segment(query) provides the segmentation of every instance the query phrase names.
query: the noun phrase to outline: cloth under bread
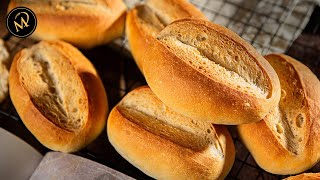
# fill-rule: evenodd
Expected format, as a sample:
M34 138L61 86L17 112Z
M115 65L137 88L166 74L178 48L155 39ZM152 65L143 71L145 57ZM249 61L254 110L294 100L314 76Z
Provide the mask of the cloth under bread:
M30 178L31 180L50 179L64 180L67 179L82 179L91 180L96 179L127 180L132 180L134 179L119 172L101 164L92 161L75 155L63 153L55 152L48 152L44 157L39 165Z

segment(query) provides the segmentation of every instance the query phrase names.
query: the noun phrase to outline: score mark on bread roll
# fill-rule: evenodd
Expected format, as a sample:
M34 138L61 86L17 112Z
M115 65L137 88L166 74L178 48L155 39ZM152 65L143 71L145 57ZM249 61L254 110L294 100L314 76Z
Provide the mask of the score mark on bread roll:
M148 86L144 86L136 89L127 94L115 108L111 112L108 119L108 125L107 130L109 140L116 150L127 160L148 175L158 179L223 179L227 174L232 166L234 159L234 146L230 135L224 126L215 126L210 123L200 121L186 117L173 111L162 103L153 93Z
M37 44L22 50L15 55L10 71L9 80L10 96L15 107L21 119L31 133L45 146L53 150L65 152L74 152L79 150L94 140L101 132L105 125L108 108L107 101L107 97L102 83L94 67L88 59L82 55L82 53L70 44L60 41L42 41Z
M48 46L43 47L43 43L40 43L31 47L25 56L26 57L21 58L17 65L17 69L20 73L20 80L23 86L27 91L32 101L39 111L47 117L47 118L58 126L69 131L75 131L79 130L83 127L88 116L88 101L85 89L78 74L72 65L64 55L58 49Z
M143 27L145 31L149 32L152 37L156 37L156 35L167 25L163 23L160 18L149 6L145 5L141 5L136 7L137 13L139 19L141 24L143 24L142 29Z
M226 84L231 87L240 91L242 91L259 98L266 98L269 94L271 84L268 81L266 76L252 57L244 52L246 50L242 47L237 45L229 39L214 31L208 31L205 26L195 26L191 23L180 24L182 25L170 26L171 28L164 29L158 36L157 39L168 48L168 50L176 54L181 59L194 68L220 83ZM190 32L196 32L194 33L188 33Z
M284 146L290 151L295 154L299 154L303 149L306 143L304 135L309 128L310 124L307 122L306 117L309 117L308 112L308 103L307 105L304 89L302 83L299 79L299 74L291 63L280 58L274 58L277 56L265 56L276 71L280 80L281 86L282 91L283 91L279 105L280 106L273 111L278 111L277 116L268 115L265 120L268 126L279 139Z
M142 90L136 92L134 91L130 93L121 101L117 107L120 113L126 118L134 123L155 134L171 141L184 147L199 151L213 145L215 151L222 156L222 149L218 138L213 126L209 123L197 122L191 119L181 115L173 111L167 107L149 90L145 90L141 93Z
M183 20L178 20L167 26L158 34L157 39L153 41L150 50L145 52L144 61L144 73L147 81L150 87L159 98L167 105L176 111L187 116L218 124L239 124L259 121L267 115L277 104L280 98L280 90L278 77L269 63L260 55L246 42L233 32L223 27L204 20L196 19L185 19Z
M196 18L207 19L198 9L186 0L148 0L145 4L139 5L129 11L126 20L126 33L128 40L131 52L139 68L142 73L142 59L144 52L148 49L151 42L163 28L172 22L179 19L188 18Z
M238 126L240 137L251 153L259 166L269 172L276 174L293 174L300 173L312 167L319 160L320 136L319 130L320 124L319 120L320 114L320 83L316 76L304 65L291 57L284 55L272 54L265 56L277 73L280 81L282 91L281 95L281 99L278 106L273 109L262 121L255 123L242 125Z

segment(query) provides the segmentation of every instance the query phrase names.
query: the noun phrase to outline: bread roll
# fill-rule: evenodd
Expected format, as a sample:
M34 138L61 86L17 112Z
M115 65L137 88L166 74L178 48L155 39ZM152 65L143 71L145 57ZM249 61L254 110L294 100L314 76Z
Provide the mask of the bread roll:
M127 160L146 174L157 179L223 179L227 174L231 168L235 157L235 149L231 138L226 128L221 126L214 126L209 123L198 121L195 119L188 118L173 111L162 103L153 93L150 88L145 86L136 89L127 94L115 108L114 107L109 116L107 130L109 140L116 150Z
M269 111L278 104L280 96L280 87L278 78L275 72L268 62L254 50L254 48L230 30L210 22L198 19L185 19L176 21L169 25L159 33L157 40L152 43L152 47L145 52L143 70L148 84L157 97L165 104L174 110L189 117L218 124L239 124L259 121L267 115Z
M286 180L320 180L320 173L304 173L302 174L294 176L291 176L285 179Z
M239 134L242 140L249 150L260 167L271 173L278 174L293 174L300 173L314 166L319 161L320 135L320 83L316 76L303 64L286 55L271 54L265 57L275 69L280 79L281 87L281 99L279 105L270 112L262 121L255 123L242 125L238 126Z
M163 28L172 22L179 19L188 18L196 18L207 19L199 10L186 0L148 0L145 4L139 5L132 9L128 13L126 21L126 33L131 52L140 70L142 71L142 58L145 52L149 49L150 43Z
M36 0L11 0L8 8L8 12L13 8L21 6L30 8L36 15L37 21L37 26L35 31L31 37L40 40L53 40L60 39L82 48L91 48L95 46L109 42L114 39L121 36L123 34L125 19L126 6L122 0L65 0L61 1L53 0L40 1Z
M5 46L4 47L4 42L1 38L0 41L0 103L7 97L8 91L8 79L9 75L7 66L6 65L7 62L9 58L9 54Z
M9 81L10 95L13 103L22 121L35 137L45 146L53 150L65 152L74 152L84 147L96 138L101 132L105 126L108 106L107 105L107 97L102 83L95 69L88 59L83 56L80 51L69 44L61 41L41 41L41 42L21 51L15 55L10 71Z

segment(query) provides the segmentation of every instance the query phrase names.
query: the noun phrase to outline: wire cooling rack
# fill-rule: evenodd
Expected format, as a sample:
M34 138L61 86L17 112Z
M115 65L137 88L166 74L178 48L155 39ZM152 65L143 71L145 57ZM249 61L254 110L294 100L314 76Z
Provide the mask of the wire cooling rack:
M288 52L298 43L293 43L295 38L300 34L311 14L310 8L313 9L309 1L302 2L298 1L286 1L286 4L281 1L277 1L273 0L269 1L263 0L248 4L244 1L239 0L211 1L193 0L192 2L202 11L207 15L210 20L227 27L233 30L256 47L260 47L259 51L262 53L273 52ZM90 50L82 50L83 54L90 59L96 68L102 80L107 92L110 109L116 105L121 99L126 94L133 89L146 84L145 79L138 69L128 51L127 41L124 37L109 45L100 46ZM97 139L87 147L76 154L103 164L122 172L137 179L151 179L134 167L121 157L114 149L108 141L105 130ZM236 158L233 166L229 174L226 179L281 179L286 176L279 176L268 173L261 169L255 162L251 155L241 142L238 137L234 126L228 126L229 130L233 138L236 149ZM11 102L9 96L4 102L0 104L0 126L8 130L17 135L38 149L43 154L49 151L38 142L34 138L23 125ZM21 49L30 46L36 42L30 39L18 39L7 34L2 37L5 41L11 56ZM320 69L319 57L316 62L307 62L319 77L320 73L317 69ZM266 34L269 38L268 42L260 43L260 34ZM293 25L289 23L293 16L300 17L300 22ZM307 172L319 172L320 168L320 164L318 164ZM279 41L279 39L287 42L282 46L278 46L274 43ZM289 35L284 32L287 27L291 27L293 32ZM317 22L313 28L318 34L320 22ZM231 6L234 10L234 15L230 14L226 14ZM271 14L275 12L280 12L280 18L276 18ZM271 7L271 13L262 6L266 4ZM314 21L318 21L320 16L316 16ZM318 58L320 55L318 49L311 49L318 52ZM253 20L257 16L261 18L258 20ZM270 24L276 24L269 29ZM133 5L137 2L130 1ZM308 44L302 44L304 48ZM1 120L4 116L7 120Z

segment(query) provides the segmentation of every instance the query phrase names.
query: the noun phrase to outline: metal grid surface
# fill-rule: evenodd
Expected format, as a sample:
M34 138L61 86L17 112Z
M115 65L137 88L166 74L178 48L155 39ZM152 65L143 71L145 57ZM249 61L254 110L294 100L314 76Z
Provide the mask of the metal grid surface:
M209 15L211 21L231 29L251 44L262 54L267 54L271 52L277 52L284 53L301 32L306 24L312 12L312 3L298 0L289 1L273 0L247 1L236 0L214 1L209 0L200 8L208 17ZM216 3L213 5L209 5L212 3ZM196 5L197 0L194 1Z
M207 0L207 1L194 0L190 2L195 4L207 15L209 19L215 22L223 21L219 19L228 18L225 24L219 23L233 30L256 47L263 47L260 52L265 53L270 51L285 52L289 46L300 33L307 22L302 21L300 25L291 26L295 29L293 34L288 40L286 36L281 35L281 28L288 26L288 19L290 19L294 11L298 6L300 2L296 1L291 2L289 7L278 3L278 1L270 1L262 0L249 7L246 5L241 6L234 4L240 0L227 0L219 5L215 5L216 9L209 9L210 4L220 2ZM127 40L123 38L110 45L102 46L89 50L82 50L83 54L92 61L102 79L108 95L109 106L110 110L115 104L119 102L124 95L136 87L146 84L145 80L132 59L128 51ZM105 131L94 142L87 147L76 154L101 163L138 179L150 179L148 177L124 160L113 148L108 141ZM228 126L229 130L233 138L236 149L236 158L233 167L226 179L280 179L284 177L271 174L264 171L257 165L248 151L241 142L238 137L234 126ZM21 49L36 43L29 39L20 39L7 35L3 37L5 41L11 56ZM0 104L0 114L10 117L9 121L15 121L22 124L13 106L9 97L4 102ZM265 3L270 4L272 8L278 7L287 11L283 11L280 19L269 16L269 13L258 10L261 3ZM229 5L234 6L236 14L241 14L242 11L250 10L245 21L238 19L238 16L229 16L223 13L224 7ZM279 22L280 24L271 35L265 27L269 21ZM271 42L276 42L280 39L288 42L286 48L280 50ZM259 42L259 36L262 32L270 36L270 41L264 44ZM249 24L255 16L260 16L264 17L260 24L252 26ZM320 168L319 164L307 172L319 172ZM312 11L308 12L302 16L304 21L310 17ZM44 153L49 150L43 147L39 149ZM238 28L237 24L243 25L243 28ZM256 29L255 33L251 33L251 29ZM318 60L316 67L320 69ZM249 33L250 37L246 37Z

